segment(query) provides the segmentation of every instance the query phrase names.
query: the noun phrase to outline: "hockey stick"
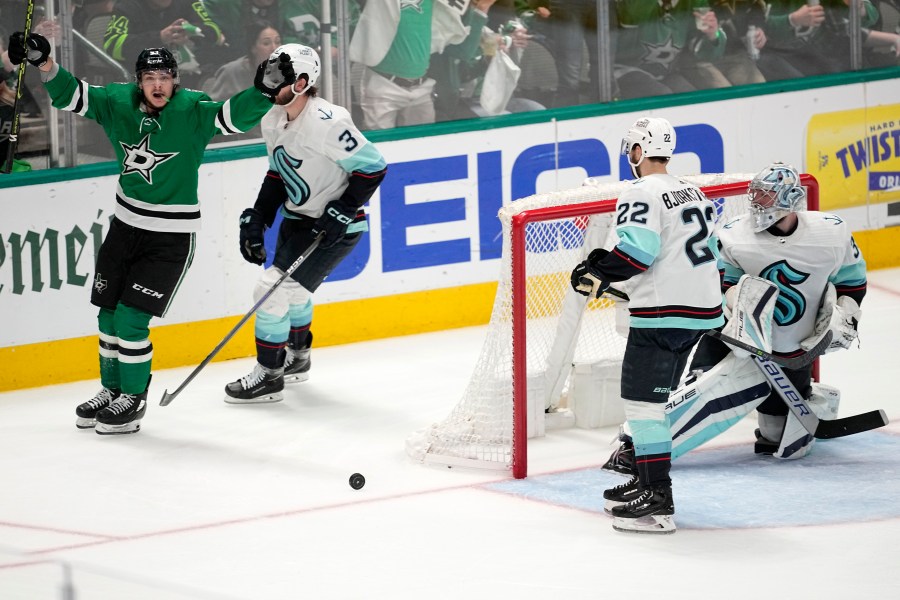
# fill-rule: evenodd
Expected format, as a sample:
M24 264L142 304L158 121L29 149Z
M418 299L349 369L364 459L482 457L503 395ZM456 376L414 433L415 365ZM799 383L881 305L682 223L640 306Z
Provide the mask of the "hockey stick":
M2 168L0 172L7 175L11 172L18 140L19 126L19 102L22 96L24 87L24 78L27 62L27 58L18 65L17 72L17 76L16 91L13 106L13 119L11 128L8 137L7 153L4 159ZM25 51L27 56L27 37L31 31L34 8L34 4L33 0L28 0L26 8L26 14L23 43L25 44Z
M884 410L877 410L832 420L820 420L812 411L806 401L799 393L778 365L773 361L754 356L753 359L774 390L779 394L794 415L805 429L816 438L823 439L828 439L846 436L882 427L889 423Z
M176 390L170 394L166 389L160 401L160 406L168 406L175 398L196 376L213 358L259 308L292 273L304 262L319 245L324 234L322 231L309 246L290 266L272 286L254 305L228 333L204 360L196 367Z
M708 330L704 334L719 340L734 347L748 352L755 357L771 361L790 369L794 370L802 368L814 362L817 357L821 355L830 343L832 338L832 333L828 332L816 346L801 355L790 357L778 356L724 334L717 330ZM603 293L624 300L629 301L628 295L621 291L611 287L606 289Z

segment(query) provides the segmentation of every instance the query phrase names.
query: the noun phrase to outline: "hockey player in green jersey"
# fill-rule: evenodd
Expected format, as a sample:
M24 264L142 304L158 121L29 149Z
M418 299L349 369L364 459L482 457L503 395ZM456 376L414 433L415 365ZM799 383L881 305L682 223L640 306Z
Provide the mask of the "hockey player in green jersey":
M116 194L115 216L98 253L91 300L99 309L99 350L101 390L90 400L76 407L76 426L103 434L132 433L138 431L144 414L151 371L152 345L149 339L149 319L165 315L192 262L200 219L197 186L204 148L216 134L239 134L257 125L271 106L278 91L295 80L290 61L264 61L258 68L254 86L222 102L214 102L203 92L178 88L178 67L173 55L164 48L144 49L137 58L134 83L112 83L102 87L90 86L57 65L50 56L49 40L38 34L17 32L10 37L9 56L14 65L26 60L41 71L41 77L55 107L93 119L103 127L114 148L120 168Z

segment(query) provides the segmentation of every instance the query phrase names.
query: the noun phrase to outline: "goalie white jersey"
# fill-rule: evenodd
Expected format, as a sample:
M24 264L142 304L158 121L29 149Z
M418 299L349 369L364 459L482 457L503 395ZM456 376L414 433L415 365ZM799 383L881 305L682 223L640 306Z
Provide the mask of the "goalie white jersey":
M716 212L714 205L698 187L671 175L655 174L637 180L619 197L616 207L616 231L620 239L612 253L628 262L637 273L630 277L630 327L658 328L710 329L723 325L722 296L718 271L718 247L713 231Z
M828 283L835 284L838 295L851 294L866 287L865 262L844 221L833 214L811 211L797 213L798 224L794 232L785 236L774 235L767 230L757 233L753 232L749 215L743 215L728 222L719 231L719 238L722 244L721 257L725 287L733 286L744 273L764 278L776 284L780 290L774 314L773 350L782 353L794 352L800 348L800 342L813 333L820 300Z
M321 216L327 203L340 197L347 187L350 172L374 173L385 169L385 161L374 145L370 143L355 126L347 110L318 97L311 97L303 111L294 119L289 121L284 107L275 105L262 119L261 126L268 150L269 168L282 176L288 197L283 207L283 211L315 218Z

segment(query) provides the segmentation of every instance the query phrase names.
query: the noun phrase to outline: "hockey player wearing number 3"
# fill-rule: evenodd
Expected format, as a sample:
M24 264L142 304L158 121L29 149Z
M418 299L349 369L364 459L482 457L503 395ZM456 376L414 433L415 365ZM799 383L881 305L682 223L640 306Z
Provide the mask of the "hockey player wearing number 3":
M254 206L243 211L240 220L240 252L248 262L263 265L266 261L263 232L273 225L277 211L283 216L273 262L263 273L254 290L254 299L258 302L319 235L323 236L317 248L274 292L256 311L255 328L257 362L252 372L225 386L226 402L241 404L281 401L285 382L306 381L310 366L312 295L325 279L354 248L368 227L363 208L384 178L387 168L381 153L355 127L347 110L317 97L315 85L320 74L319 57L313 49L299 44L286 44L275 50L272 56L288 55L297 77L296 83L282 90L276 98L276 105L261 122L269 158L269 169L264 178Z
M100 376L102 387L94 398L76 407L76 427L95 430L99 434L137 433L145 413L153 350L149 337L149 320L166 314L192 261L200 219L197 187L204 148L216 134L238 134L253 128L271 107L274 95L293 80L289 63L264 62L258 67L255 85L223 102L214 102L203 92L178 88L178 67L173 55L164 48L143 49L136 61L135 82L90 86L57 65L50 56L50 42L40 34L17 32L10 37L9 57L16 65L26 60L41 71L41 77L55 107L99 122L114 147L120 167L116 196L115 215L98 253L91 299L98 308Z
M613 528L619 531L655 533L675 532L673 495L670 475L672 438L666 419L665 405L670 391L677 385L692 349L705 330L724 324L717 266L718 250L713 230L715 207L697 187L667 173L667 165L675 149L675 132L670 123L662 118L641 118L627 131L621 150L627 156L637 180L619 196L616 207L618 243L610 253L597 248L572 271L572 288L585 295L598 296L615 281L631 280L629 332L622 365L621 395L625 401L625 416L633 434L637 474L626 483L603 492L614 519Z

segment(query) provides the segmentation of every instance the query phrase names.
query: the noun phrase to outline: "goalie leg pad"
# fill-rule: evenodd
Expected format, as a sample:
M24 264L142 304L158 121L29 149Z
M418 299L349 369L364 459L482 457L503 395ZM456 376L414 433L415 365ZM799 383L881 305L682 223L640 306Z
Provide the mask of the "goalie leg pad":
M725 358L690 384L673 392L666 407L673 439L672 454L673 460L724 432L752 411L770 394L771 388L763 375L750 359L737 357L734 353L729 353Z
M808 433L793 413L788 413L784 429L778 449L773 456L782 459L796 459L804 457L810 453L815 442L814 436ZM807 399L807 403L814 414L821 420L832 420L836 418L840 399L840 391L835 387L813 382L811 396Z

